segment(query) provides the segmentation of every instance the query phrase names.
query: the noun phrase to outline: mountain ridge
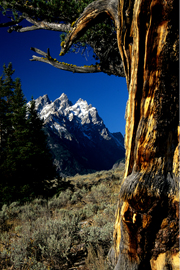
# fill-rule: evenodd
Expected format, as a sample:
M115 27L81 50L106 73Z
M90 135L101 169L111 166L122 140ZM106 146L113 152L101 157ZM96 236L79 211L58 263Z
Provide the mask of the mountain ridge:
M44 122L44 129L48 137L48 142L55 164L60 175L67 176L74 175L77 173L82 174L97 171L111 169L114 164L118 159L123 158L125 154L124 145L124 138L120 132L110 133L108 129L99 115L97 109L90 104L88 104L86 100L80 99L74 104L70 101L65 93L62 93L61 96L54 101L50 101L48 95L41 96L35 100L35 106L40 117Z

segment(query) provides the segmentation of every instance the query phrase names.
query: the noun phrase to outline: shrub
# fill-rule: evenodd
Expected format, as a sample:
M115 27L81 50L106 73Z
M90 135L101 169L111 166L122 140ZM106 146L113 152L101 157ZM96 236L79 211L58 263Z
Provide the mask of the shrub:
M17 233L14 238L10 238L9 234L4 234L1 240L5 248L1 254L1 258L5 260L9 259L16 269L47 269L43 263L45 260L47 266L51 267L55 267L55 265L61 265L67 261L70 254L70 249L72 244L79 243L80 236L79 235L80 228L79 221L79 216L71 214L67 214L64 218L60 219L51 219L47 217L41 217L36 220L31 222L24 222L22 226L16 227L15 231L18 232L18 236Z
M82 189L76 189L78 190L74 192L71 199L71 203L74 204L80 201L84 198L85 198L85 197L87 193L87 191L84 186Z
M86 261L86 268L93 270L108 270L112 269L106 264L106 256L112 244L112 239L116 207L117 189L118 183L109 179L107 172L102 172L99 179L96 174L81 178L80 176L71 181L75 187L62 191L48 201L42 198L38 198L21 206L18 202L3 206L0 212L0 224L1 228L0 241L0 269L41 270L68 269L73 266L71 262L78 261L80 256L83 258L88 254ZM78 247L83 245L83 250ZM87 191L85 186L90 187ZM81 190L77 187L81 185ZM76 204L74 208L72 204Z
M58 197L61 201L63 205L66 205L70 200L72 195L72 191L69 189L68 189L65 191L60 193L59 197Z
M115 213L117 206L113 204L112 205L110 204L108 205L107 205L103 212L105 215L107 220L108 218L109 221L113 221L114 223L115 217Z
M0 240L3 244L4 247L9 247L10 243L10 234L7 232L5 232L0 235ZM6 254L6 253L7 252L3 253Z
M106 187L105 185L101 183L101 184L97 186L93 186L91 189L91 193L87 196L88 201L94 203L102 202L101 203L104 201L105 203L108 199L109 200L111 192L110 193L110 188Z
M21 207L21 209L20 213L18 217L23 221L27 221L27 220L31 221L36 220L37 217L36 212L32 205L28 203L25 204L25 205Z
M72 194L72 191L68 189L67 190L60 193L58 197L54 196L50 201L49 199L48 206L51 209L55 209L56 207L59 208L66 205L69 201L70 202Z
M55 217L58 218L63 218L70 212L68 211L70 210L66 209L60 208L62 209L55 209L54 214Z
M46 206L47 204L47 200L43 198L37 198L33 200L32 203L33 204L37 205Z
M102 202L99 204L99 208L100 210L104 210L107 206L107 202Z
M10 218L13 219L11 218L16 218L19 214L21 210L21 207L19 202L14 202L10 204L8 208L8 213Z
M6 204L2 206L2 210L0 212L0 231L5 231L7 228L7 221L9 217L8 208L8 207Z
M83 198L81 190L77 190L79 191L74 192L71 199L71 203L74 204L78 202L79 200L80 202L82 198Z
M99 171L96 175L96 178L99 178L103 175L101 171L101 174Z
M103 247L105 254L107 254L109 249L110 248L112 244L113 228L114 226L112 222L108 222L103 226L102 227L98 226L85 227L82 234L82 237L85 242L87 246L92 245L95 250L97 250L99 245L100 246Z
M97 212L99 208L97 204L88 204L86 205L85 205L83 209L80 211L82 216L85 217L82 219L88 218L92 216L97 213Z
M93 217L94 221L96 226L100 226L100 227L104 226L107 222L106 217L105 219L105 215L99 214L99 213Z
M21 232L22 231L22 227L23 226L19 225L15 227L15 231L17 234Z
M85 185L85 179L82 178L78 180L75 184L76 189L82 189Z
M47 207L36 204L30 203L26 203L25 205L21 206L19 215L18 216L19 219L23 221L31 221L31 222L36 220L37 218L45 216L49 216L51 215L50 211Z
M89 244L88 251L88 255L85 261L87 268L93 270L113 270L114 268L109 265L104 254L103 248L100 246L96 251L91 244L90 246Z

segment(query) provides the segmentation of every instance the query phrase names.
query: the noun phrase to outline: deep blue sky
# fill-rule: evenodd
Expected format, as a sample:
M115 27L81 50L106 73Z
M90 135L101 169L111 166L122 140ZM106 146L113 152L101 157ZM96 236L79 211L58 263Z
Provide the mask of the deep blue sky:
M59 56L60 48L60 33L51 31L41 30L23 33L7 33L7 28L0 28L0 35L1 39L0 44L0 76L2 73L4 64L8 65L11 61L16 72L14 77L19 77L21 80L23 93L29 102L32 95L35 99L48 93L49 99L53 101L63 93L67 95L70 101L74 103L80 98L87 100L88 104L92 104L92 106L96 107L107 128L112 132L116 132L120 131L124 136L125 130L125 109L128 96L127 88L125 78L121 78L114 76L109 76L103 73L89 74L80 74L59 70L47 64L38 62L33 62L29 61L35 53L29 49L31 47L35 47L44 51L50 48L51 56L62 62L79 65L88 65L94 63L94 59L90 55L87 60L79 54L70 53L62 57ZM4 17L0 16L0 23L4 21Z

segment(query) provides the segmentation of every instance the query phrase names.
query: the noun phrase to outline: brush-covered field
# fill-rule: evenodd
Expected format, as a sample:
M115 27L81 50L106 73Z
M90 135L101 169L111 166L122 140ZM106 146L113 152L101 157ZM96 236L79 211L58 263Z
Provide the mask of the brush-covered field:
M107 255L113 243L113 232L115 217L115 213L120 185L123 179L124 165L114 170L97 172L89 175L78 175L64 179L68 187L65 191L60 191L50 199L38 198L28 203L22 204L14 202L8 206L4 205L0 212L0 269L44 270L67 269L102 270L108 270L112 269L110 263L107 259Z

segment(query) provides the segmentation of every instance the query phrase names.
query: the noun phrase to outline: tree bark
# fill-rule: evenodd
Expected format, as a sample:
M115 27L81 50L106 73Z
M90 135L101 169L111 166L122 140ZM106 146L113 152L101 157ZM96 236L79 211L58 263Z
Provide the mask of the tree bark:
M115 269L168 269L178 269L179 265L178 254L179 249L178 232L178 204L179 200L178 187L178 113L179 109L178 94L178 56L179 52L178 45L178 1L146 0L119 1L119 13L120 27L117 34L118 43L124 66L129 94L129 98L126 110L126 130L125 134L126 162L124 180L120 192L114 235L117 264Z
M66 52L71 45L89 26L101 13L106 12L114 19L117 31L117 41L125 72L129 94L129 98L126 110L126 133L125 138L126 158L124 179L120 191L119 200L117 209L114 236L116 264L115 270L133 270L150 269L154 270L167 269L179 269L178 253L179 249L179 212L178 208L179 204L178 182L179 172L179 161L178 138L179 134L178 123L179 102L178 97L179 45L178 22L178 0L129 0L105 1L99 0L90 4L80 17L63 45L62 53Z
M125 74L129 93L129 97L126 110L126 130L125 138L126 158L124 179L120 189L119 200L117 208L114 235L115 270L151 270L179 269L179 261L178 257L179 247L179 193L178 189L179 167L179 143L180 129L178 125L179 100L178 93L179 57L178 0L96 0L87 7L74 25L62 46L61 55L67 52L70 46L93 24L104 19L104 13L114 19L117 35L117 42L120 55L118 59L122 60L124 69L122 72L121 63L114 73L121 76ZM33 56L33 60L45 62L61 69L76 72L90 71L89 68L69 66L59 62L40 50L33 49L45 58ZM42 24L32 21L36 29L49 27L55 29L59 25L49 24ZM103 71L103 66L90 68L92 72ZM112 66L109 70L113 75ZM18 26L15 30L20 30ZM17 4L20 10L21 6Z

